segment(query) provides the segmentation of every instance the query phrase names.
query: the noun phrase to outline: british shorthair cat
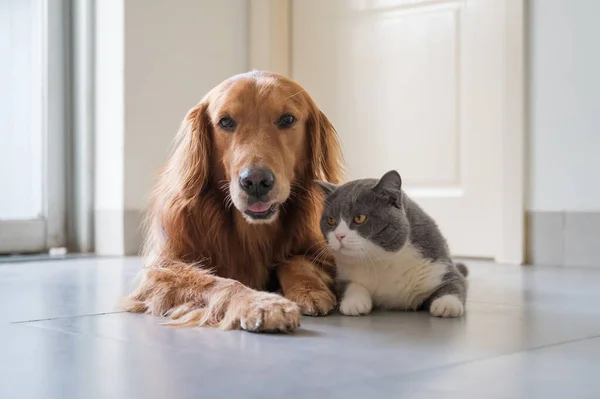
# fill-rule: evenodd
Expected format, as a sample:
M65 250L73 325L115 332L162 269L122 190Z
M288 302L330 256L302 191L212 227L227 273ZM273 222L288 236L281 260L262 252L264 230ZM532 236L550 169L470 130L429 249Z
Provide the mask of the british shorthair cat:
M361 315L370 313L374 307L410 310L426 310L436 317L460 317L464 312L467 288L466 276L469 270L462 264L453 262L447 243L434 220L403 192L401 176L395 171L389 171L380 179L364 179L352 181L339 186L318 181L326 195L325 205L320 224L322 232L336 260L339 285L345 286L341 293L340 312L345 315Z

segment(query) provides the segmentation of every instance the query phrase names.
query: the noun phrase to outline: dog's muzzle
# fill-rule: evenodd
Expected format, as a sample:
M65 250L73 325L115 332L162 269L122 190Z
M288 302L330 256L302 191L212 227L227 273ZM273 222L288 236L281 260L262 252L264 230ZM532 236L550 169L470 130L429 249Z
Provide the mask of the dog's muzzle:
M239 183L240 187L248 196L250 205L245 213L249 216L255 219L269 219L276 211L277 204L267 200L267 195L273 188L275 184L275 176L271 170L264 168L245 168L240 174Z

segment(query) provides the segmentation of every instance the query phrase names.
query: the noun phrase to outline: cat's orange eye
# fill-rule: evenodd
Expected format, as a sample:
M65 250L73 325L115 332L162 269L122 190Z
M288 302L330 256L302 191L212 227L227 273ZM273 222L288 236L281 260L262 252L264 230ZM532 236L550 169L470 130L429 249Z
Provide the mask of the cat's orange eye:
M337 222L336 218L332 217L327 217L327 223L332 226L336 225L337 223Z
M362 214L355 216L353 219L354 223L358 224L362 224L367 220L367 216L363 214Z

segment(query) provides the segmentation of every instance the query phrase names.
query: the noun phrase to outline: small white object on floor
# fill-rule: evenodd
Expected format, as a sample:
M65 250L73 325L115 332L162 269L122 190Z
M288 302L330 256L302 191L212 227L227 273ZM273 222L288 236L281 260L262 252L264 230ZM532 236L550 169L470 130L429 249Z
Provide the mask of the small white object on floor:
M63 256L67 254L67 248L65 247L59 247L55 248L50 248L49 253L50 256Z

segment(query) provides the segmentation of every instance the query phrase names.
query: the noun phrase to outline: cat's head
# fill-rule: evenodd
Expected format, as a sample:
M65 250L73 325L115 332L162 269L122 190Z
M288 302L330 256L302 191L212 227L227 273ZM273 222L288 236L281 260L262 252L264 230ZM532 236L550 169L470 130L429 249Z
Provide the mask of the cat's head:
M325 207L320 222L321 231L329 246L333 250L335 255L363 257L371 256L371 261L377 261L372 256L381 257L399 251L407 241L410 230L410 226L405 214L404 209L401 176L395 171L389 171L380 179L364 179L352 181L339 186L324 182L316 181L326 195Z

